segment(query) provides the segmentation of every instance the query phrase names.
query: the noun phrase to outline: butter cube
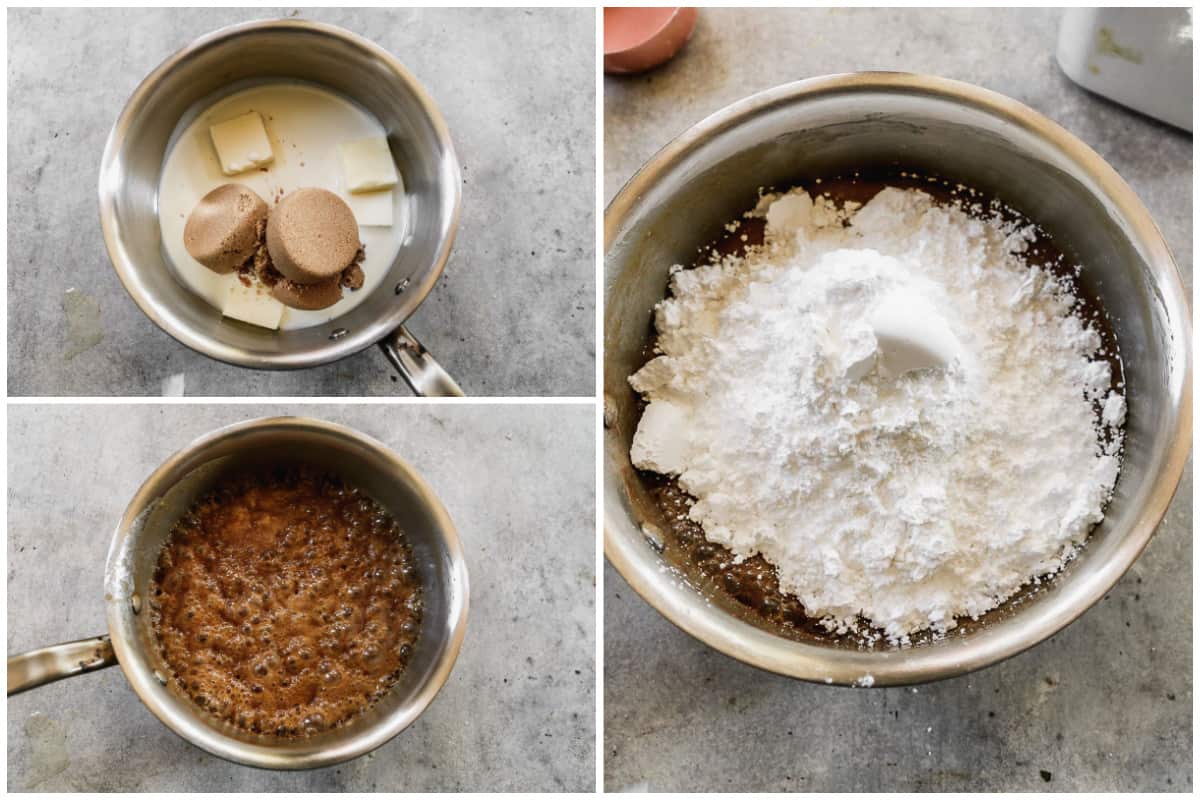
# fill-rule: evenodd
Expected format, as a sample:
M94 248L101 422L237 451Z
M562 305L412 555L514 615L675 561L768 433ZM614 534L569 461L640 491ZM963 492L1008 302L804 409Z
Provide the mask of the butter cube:
M375 137L343 143L339 146L347 191L351 193L369 192L393 187L397 181L397 174L390 150L385 137Z
M256 112L252 111L243 115L212 126L210 132L224 175L234 175L258 167L264 166L273 162L273 152L261 116Z
M360 226L393 226L393 190L388 189L372 192L367 192L356 194L346 194L345 198L356 220Z
M278 329L281 322L284 306L257 286L246 287L240 280L235 278L231 283L222 310L224 316L258 326L274 330Z

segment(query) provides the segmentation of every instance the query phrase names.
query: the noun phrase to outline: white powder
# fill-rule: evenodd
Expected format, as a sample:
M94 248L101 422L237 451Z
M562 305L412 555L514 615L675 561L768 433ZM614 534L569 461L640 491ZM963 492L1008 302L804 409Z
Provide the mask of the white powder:
M860 208L795 193L766 196L755 213L768 219L764 246L693 270L673 269L672 296L656 308L659 354L629 380L650 402L630 451L635 466L673 475L696 502L689 512L710 540L730 548L739 559L759 554L778 568L780 589L799 598L808 613L833 630L863 632L860 617L896 642L921 629L952 629L956 617L981 615L1031 580L1059 570L1099 520L1117 477L1125 407L1123 396L1109 390L1111 374L1098 334L1079 317L1067 286L1021 257L1034 231L973 217L957 207L938 206L923 192L888 188ZM933 368L888 370L886 341L876 336L877 310L903 297L945 352Z

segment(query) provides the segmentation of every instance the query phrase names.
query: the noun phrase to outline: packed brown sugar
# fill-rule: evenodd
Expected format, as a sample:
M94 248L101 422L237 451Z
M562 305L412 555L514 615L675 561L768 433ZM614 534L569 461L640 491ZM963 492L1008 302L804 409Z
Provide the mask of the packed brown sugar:
M422 594L412 553L397 522L373 499L335 475L308 468L280 467L232 475L196 502L175 525L160 555L152 589L154 624L159 646L176 686L206 711L249 732L296 738L348 723L394 686L411 655L420 630Z

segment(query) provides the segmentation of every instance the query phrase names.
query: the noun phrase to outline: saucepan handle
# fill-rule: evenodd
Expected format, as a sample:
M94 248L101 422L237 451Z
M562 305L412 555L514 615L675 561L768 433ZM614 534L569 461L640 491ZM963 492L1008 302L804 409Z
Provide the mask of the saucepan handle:
M17 655L8 658L7 695L10 696L57 680L116 665L117 659L108 634L103 636L59 644Z
M406 327L401 325L380 342L380 346L389 360L417 396L449 397L464 397L464 393L455 380L449 375Z

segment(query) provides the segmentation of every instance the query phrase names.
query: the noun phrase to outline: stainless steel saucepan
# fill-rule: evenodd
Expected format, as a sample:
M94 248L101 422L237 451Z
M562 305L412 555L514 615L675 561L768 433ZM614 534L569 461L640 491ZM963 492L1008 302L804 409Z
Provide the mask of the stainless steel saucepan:
M100 168L99 191L101 224L109 256L123 284L141 310L163 330L192 349L230 364L262 369L293 369L329 363L377 343L414 392L421 395L460 396L463 392L403 324L434 287L449 256L458 224L461 195L461 171L446 125L430 97L394 56L370 41L334 26L299 20L272 20L234 25L202 37L167 59L145 78L131 96L109 135ZM184 114L201 99L210 102L253 81L296 79L323 85L355 101L380 119L405 183L410 229L387 275L370 296L349 312L323 324L296 330L272 331L222 320L221 313L182 284L169 269L162 246L157 213L159 180L170 137Z
M684 630L728 655L779 673L813 681L878 686L935 680L987 666L1044 640L1073 621L1108 592L1148 544L1176 489L1191 446L1191 326L1186 294L1168 248L1146 209L1116 172L1081 141L1030 108L996 93L955 81L900 73L860 73L813 78L758 93L715 113L668 144L635 175L611 203L605 214L605 551L612 564L649 603ZM996 610L945 639L903 649L862 650L823 640L794 641L745 616L712 586L682 579L643 534L643 523L666 524L629 460L629 448L638 420L637 399L626 380L643 363L642 349L651 333L651 309L664 295L671 265L692 262L698 249L757 201L760 187L787 188L807 178L892 163L955 179L1006 201L1048 231L1057 245L1082 266L1081 284L1111 315L1125 370L1128 411L1123 468L1105 517L1077 558L1046 586Z
M389 741L415 720L447 681L464 637L468 604L468 578L462 550L451 518L427 484L408 464L377 442L345 427L311 419L282 417L235 424L202 437L165 461L143 484L129 504L112 538L105 570L104 602L107 610L108 634L8 658L8 695L119 663L133 691L168 728L206 751L238 763L273 769L299 769L330 765L360 756ZM286 739L248 733L203 711L165 679L168 671L156 647L146 597L162 545L177 519L226 472L248 464L278 459L299 460L333 470L364 490L392 514L409 538L423 582L425 612L411 659L392 691L348 724L305 739Z

